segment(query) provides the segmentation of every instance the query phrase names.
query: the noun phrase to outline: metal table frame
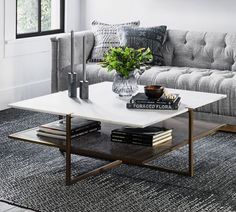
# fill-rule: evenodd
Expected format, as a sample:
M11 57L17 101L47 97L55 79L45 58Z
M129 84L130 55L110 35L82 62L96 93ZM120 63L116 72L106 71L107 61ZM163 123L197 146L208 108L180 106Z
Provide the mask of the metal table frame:
M123 163L152 169L166 172L179 174L192 177L193 175L194 177L194 161L193 142L194 114L194 110L189 108L188 111L188 170L186 171L182 171L161 167L155 166L148 164L148 162L155 159L157 157L153 157L141 163L135 163L132 161L122 161L122 159L113 161L103 166L84 174L78 176L72 177L71 168L71 153L72 155L71 148L71 114L67 115L66 118L66 128L67 132L66 137L66 151L65 149L66 157L66 185L70 185L76 182L84 179L90 176L92 176L103 172L107 170L118 166L122 164ZM218 131L231 132L236 132L236 126L232 125L228 125L226 124L224 125L219 125L219 128L217 128L207 132L204 136L214 133ZM92 154L91 157L93 157Z

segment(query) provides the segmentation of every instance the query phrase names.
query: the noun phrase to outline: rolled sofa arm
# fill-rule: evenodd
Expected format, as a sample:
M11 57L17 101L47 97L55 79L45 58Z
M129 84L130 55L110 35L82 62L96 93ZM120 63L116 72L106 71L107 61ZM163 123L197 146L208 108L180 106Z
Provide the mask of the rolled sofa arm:
M64 70L70 66L71 56L71 38L69 33L66 33L59 36L51 38L52 56L51 78L51 91L52 93L60 91L65 89L65 80L67 80L67 76L63 76L65 75ZM75 56L74 60L75 64L81 64L82 62L83 57L82 53L83 45L83 36L86 36L86 58L88 59L94 44L94 35L92 31L81 31L79 32L75 32Z

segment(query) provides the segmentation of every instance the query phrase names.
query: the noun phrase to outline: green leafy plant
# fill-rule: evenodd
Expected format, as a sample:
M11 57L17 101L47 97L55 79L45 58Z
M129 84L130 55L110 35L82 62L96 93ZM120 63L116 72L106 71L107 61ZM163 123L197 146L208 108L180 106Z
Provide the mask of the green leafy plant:
M116 72L121 74L122 76L127 77L129 76L129 73L135 70L142 70L142 71L147 69L151 66L147 65L147 64L151 62L153 60L153 56L151 51L149 48L147 49L142 48L137 50L127 47L119 47L115 48L111 48L104 56L103 60L100 64L109 71L116 70Z

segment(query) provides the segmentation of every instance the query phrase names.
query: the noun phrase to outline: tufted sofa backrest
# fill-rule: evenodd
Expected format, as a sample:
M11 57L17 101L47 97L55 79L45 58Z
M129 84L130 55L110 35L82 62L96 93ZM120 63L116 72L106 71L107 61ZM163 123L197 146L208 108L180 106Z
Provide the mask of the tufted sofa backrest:
M184 67L191 67L212 69L236 71L236 34L222 33L200 32L189 31L173 30L168 30L168 34L166 42L164 46L164 57L166 61L167 65L177 66Z

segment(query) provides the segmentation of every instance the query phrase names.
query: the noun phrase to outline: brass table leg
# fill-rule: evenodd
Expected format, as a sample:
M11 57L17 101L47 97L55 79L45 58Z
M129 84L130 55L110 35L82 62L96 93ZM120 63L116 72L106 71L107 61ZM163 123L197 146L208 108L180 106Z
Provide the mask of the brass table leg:
M67 115L66 118L66 185L70 185L74 183L84 179L90 176L92 176L103 172L110 169L118 166L122 164L122 162L121 160L117 160L109 163L93 170L87 173L80 175L76 176L72 178L71 169L71 115Z
M231 133L236 133L236 125L225 124L225 125L221 127L218 131L226 132Z
M71 181L71 115L67 115L66 118L66 185L70 185Z
M189 176L191 176L191 178L194 174L194 164L193 147L193 110L191 109L190 108L188 112L189 118L189 122L188 137L189 153Z
M194 163L193 144L193 109L189 109L188 112L188 144L189 148L188 157L188 171L181 171L164 167L160 167L153 165L147 163L151 161L140 163L133 163L133 165L134 165L160 171L165 172L178 174L192 177L194 174ZM132 164L131 162L130 164Z

